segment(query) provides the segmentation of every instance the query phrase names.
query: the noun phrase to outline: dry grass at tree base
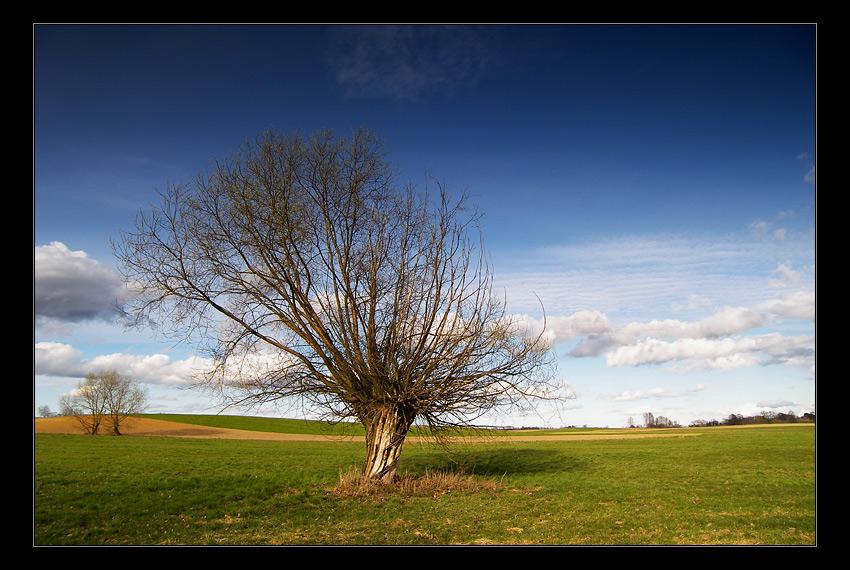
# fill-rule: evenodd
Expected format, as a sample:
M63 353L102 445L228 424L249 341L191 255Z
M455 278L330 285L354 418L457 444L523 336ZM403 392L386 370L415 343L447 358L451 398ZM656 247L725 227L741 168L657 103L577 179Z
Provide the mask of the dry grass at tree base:
M360 471L353 467L347 471L340 473L340 483L329 491L334 495L340 497L375 497L387 494L410 496L429 496L436 498L454 492L479 491L498 491L505 487L501 482L487 479L477 479L462 473L440 472L427 472L420 476L404 474L397 475L395 480L392 484L371 480L363 476Z

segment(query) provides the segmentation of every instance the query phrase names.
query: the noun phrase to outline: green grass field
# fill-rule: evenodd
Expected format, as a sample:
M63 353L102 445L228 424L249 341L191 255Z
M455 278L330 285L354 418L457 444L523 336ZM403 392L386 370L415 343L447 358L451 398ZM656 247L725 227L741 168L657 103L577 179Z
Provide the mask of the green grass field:
M343 496L335 490L342 474L357 466L364 456L363 443L340 440L313 442L232 440L37 434L34 438L34 545L460 545L473 544L586 545L810 545L816 544L816 430L811 424L738 428L679 429L676 434L699 433L692 437L518 441L506 437L453 445L448 451L412 439L404 448L399 472L410 475L460 470L482 485L470 489ZM314 430L317 425L282 426L283 420L194 417L196 422L224 421L232 428L273 431ZM192 417L178 416L175 421L190 421Z

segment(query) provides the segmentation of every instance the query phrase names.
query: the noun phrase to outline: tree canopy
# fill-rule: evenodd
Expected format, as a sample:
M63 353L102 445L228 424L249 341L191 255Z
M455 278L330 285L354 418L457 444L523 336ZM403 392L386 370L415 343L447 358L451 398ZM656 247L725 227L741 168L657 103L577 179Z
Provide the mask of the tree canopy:
M138 292L133 305L126 307L139 324L153 323L184 340L204 340L213 367L197 377L199 385L212 389L234 404L261 404L299 396L339 418L357 418L367 429L367 455L363 473L374 479L392 480L405 434L415 418L435 428L465 423L496 406L516 404L547 395L552 386L554 358L541 332L532 334L506 312L505 299L494 291L492 270L481 242L480 215L464 194L454 200L441 183L429 178L424 191L398 182L400 172L390 163L383 139L362 127L347 137L337 137L330 131L285 136L267 130L186 183L170 184L161 194L162 202L137 215L134 230L122 233L114 248L128 282Z

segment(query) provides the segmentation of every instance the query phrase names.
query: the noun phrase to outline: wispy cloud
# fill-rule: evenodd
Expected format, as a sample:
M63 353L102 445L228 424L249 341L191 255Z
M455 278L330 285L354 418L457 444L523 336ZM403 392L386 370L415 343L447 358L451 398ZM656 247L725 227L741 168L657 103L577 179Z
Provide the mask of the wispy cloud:
M780 243L768 240L656 238L622 239L547 250L519 267L552 266L552 271L525 272L521 270L501 278L510 300L530 311L522 316L530 329L539 331L544 324L535 303L539 296L545 308L548 339L572 357L603 357L609 367L667 366L667 372L684 373L700 370L729 370L743 367L781 364L814 368L814 340L815 300L813 266L814 246L805 235ZM780 332L784 321L802 322L803 334L787 335ZM795 261L777 262L780 255Z
M723 306L752 307L769 300L768 290L777 285L792 286L804 291L814 291L814 241L809 235L792 235L781 242L730 237L720 238L644 237L615 239L542 249L513 260L507 270L497 264L497 286L504 287L512 311L533 313L539 311L541 302L548 315L567 315L583 310L600 311L613 320L656 320L679 313L683 317L702 318L709 310L719 311Z
M816 182L816 167L813 166L807 174L806 173L805 179L806 183L813 184L817 183Z
M659 387L653 388L645 391L637 390L626 390L619 392L600 396L603 399L618 402L630 402L651 399L668 398L672 398L699 392L705 389L704 385L698 384L691 388L683 391L674 393Z
M335 81L351 95L366 97L388 97L405 100L415 100L434 93L451 93L461 85L473 82L489 64L493 28L482 27L395 25L376 25L333 28L334 43L328 55L328 64Z

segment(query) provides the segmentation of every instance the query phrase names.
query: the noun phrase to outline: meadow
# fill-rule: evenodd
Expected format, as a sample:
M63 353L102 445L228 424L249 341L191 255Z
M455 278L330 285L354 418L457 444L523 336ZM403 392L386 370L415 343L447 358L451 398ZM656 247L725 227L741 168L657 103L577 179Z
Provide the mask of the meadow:
M816 545L816 427L805 424L725 428L678 428L650 438L645 430L545 430L533 435L458 439L446 449L425 440L412 439L405 444L399 471L410 481L451 473L451 484L357 493L339 483L363 461L363 442L354 438L328 436L317 441L255 440L135 436L102 437L57 433L34 434L34 545ZM328 432L326 427L286 420L176 416L165 419L187 423L219 422L234 430Z

